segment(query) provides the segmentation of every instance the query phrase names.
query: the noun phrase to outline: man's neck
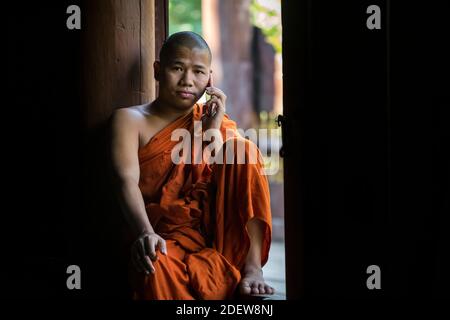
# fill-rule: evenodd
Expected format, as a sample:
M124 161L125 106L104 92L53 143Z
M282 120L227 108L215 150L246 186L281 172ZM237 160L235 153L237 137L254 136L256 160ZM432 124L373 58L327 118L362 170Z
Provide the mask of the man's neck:
M160 98L156 98L151 105L151 109L150 112L166 120L172 121L191 112L194 105L190 108L186 110L181 110L177 108L176 108L171 105L160 100Z

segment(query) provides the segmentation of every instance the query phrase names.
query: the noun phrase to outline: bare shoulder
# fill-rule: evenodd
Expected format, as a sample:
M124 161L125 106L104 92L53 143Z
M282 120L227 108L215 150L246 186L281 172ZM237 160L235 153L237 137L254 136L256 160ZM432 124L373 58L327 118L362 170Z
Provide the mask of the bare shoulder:
M124 128L133 128L137 129L142 126L146 118L146 105L140 105L136 106L126 107L116 109L113 114L112 118L112 122L114 127L123 129Z
M133 123L140 122L145 118L142 106L131 106L133 107L129 107L119 108L114 111L112 119L113 119L113 122L117 123Z

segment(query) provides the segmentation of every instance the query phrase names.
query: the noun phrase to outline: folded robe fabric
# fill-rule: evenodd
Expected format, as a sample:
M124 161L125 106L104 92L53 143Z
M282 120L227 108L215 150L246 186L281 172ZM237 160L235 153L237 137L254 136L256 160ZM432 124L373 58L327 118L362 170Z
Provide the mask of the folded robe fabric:
M222 146L224 156L232 144L237 151L237 143L244 143L246 156L250 151L250 147L255 147L258 155L256 163L230 164L184 163L174 164L171 157L172 149L180 142L171 140L172 132L176 129L186 129L193 138L194 128L194 121L200 121L203 105L195 104L191 113L178 118L151 138L149 142L139 150L140 177L139 186L142 193L148 217L155 231L166 240L168 254L164 255L157 251L158 260L154 262L155 273L147 275L137 272L130 268L131 281L134 299L232 299L241 278L240 271L243 267L250 243L246 225L251 218L259 218L264 224L261 262L263 266L267 262L271 239L271 220L269 188L266 176L262 174L262 164L260 152L252 142L244 138L238 133L235 122L225 115L220 130L224 142Z

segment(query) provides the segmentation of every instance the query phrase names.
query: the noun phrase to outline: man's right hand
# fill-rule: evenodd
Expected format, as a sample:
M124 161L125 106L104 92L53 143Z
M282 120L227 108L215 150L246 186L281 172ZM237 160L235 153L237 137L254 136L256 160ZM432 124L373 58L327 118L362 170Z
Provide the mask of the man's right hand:
M156 272L152 262L157 260L156 250L159 249L163 255L167 255L166 243L164 239L157 234L153 232L147 232L140 235L133 244L131 250L131 259L134 266L138 272L144 272L147 274Z

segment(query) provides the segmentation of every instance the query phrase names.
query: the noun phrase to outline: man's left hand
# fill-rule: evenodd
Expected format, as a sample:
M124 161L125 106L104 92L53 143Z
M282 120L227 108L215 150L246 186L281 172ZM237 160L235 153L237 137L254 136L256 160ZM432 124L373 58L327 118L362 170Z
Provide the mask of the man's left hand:
M206 88L206 93L212 97L204 104L203 110L202 121L203 121L202 126L204 130L213 129L219 129L221 125L226 109L226 95L219 89L215 87L211 86Z

